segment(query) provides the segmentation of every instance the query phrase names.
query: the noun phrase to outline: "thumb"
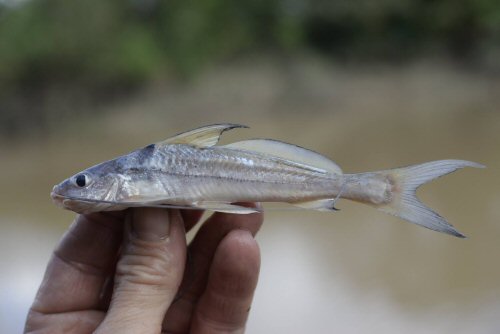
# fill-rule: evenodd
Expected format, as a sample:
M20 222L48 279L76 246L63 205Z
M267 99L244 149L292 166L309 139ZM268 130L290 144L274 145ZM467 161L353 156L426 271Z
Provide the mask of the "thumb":
M175 296L181 282L184 269L186 253L186 243L184 229L180 213L176 210L170 210L147 208L134 208L128 214L121 256L117 264L114 289L109 310L104 320L97 330L97 333L159 333L164 315Z

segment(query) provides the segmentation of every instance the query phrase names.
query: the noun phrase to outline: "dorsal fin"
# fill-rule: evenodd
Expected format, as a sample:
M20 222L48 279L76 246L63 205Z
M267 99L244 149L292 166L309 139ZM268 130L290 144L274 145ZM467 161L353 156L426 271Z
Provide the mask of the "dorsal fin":
M316 152L298 146L275 140L267 139L253 139L233 143L223 146L229 148L238 149L257 152L277 157L304 165L313 167L324 170L331 173L337 174L341 174L343 173L341 169L336 163L324 156Z
M181 133L173 137L167 139L156 144L159 146L173 144L186 144L201 147L210 147L216 145L221 135L225 131L230 130L236 128L248 128L248 126L236 124L215 124L211 125L205 126Z

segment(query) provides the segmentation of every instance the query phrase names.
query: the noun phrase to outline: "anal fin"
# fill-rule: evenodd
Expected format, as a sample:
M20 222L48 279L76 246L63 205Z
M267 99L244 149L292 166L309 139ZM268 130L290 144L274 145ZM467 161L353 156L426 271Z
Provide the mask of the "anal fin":
M335 208L335 204L336 200L334 199L322 199L318 200L310 201L297 202L289 203L291 204L298 207L311 210L324 211L337 211L340 209Z

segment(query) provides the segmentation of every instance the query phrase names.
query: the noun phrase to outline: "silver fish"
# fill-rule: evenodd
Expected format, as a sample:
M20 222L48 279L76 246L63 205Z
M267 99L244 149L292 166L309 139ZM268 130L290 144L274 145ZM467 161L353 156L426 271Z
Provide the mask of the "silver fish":
M89 168L67 179L54 187L51 195L55 203L64 208L80 213L117 210L138 206L195 209L202 209L239 214L251 213L259 210L231 204L237 202L285 202L303 208L325 211L334 211L336 202L340 197L370 205L385 212L430 229L459 237L465 237L443 218L419 201L416 196L416 189L424 183L464 167L485 167L477 163L461 160L442 160L407 167L368 173L344 174L336 163L317 153L301 147L270 139L256 139L241 141L222 146L216 146L222 133L227 130L247 127L234 124L215 124L188 131L158 143L149 145L125 155Z

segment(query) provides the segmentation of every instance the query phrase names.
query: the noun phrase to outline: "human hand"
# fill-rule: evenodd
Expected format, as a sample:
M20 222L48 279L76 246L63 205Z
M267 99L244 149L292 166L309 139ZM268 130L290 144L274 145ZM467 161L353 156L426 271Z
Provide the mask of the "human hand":
M104 212L78 216L54 252L37 295L28 315L25 332L32 333L161 333L243 333L257 281L260 264L260 258L258 246L253 237L259 229L263 219L262 214L238 215L216 213L204 222L190 245L186 248L185 232L192 228L201 217L201 211L185 211L144 208L137 208L121 212Z

